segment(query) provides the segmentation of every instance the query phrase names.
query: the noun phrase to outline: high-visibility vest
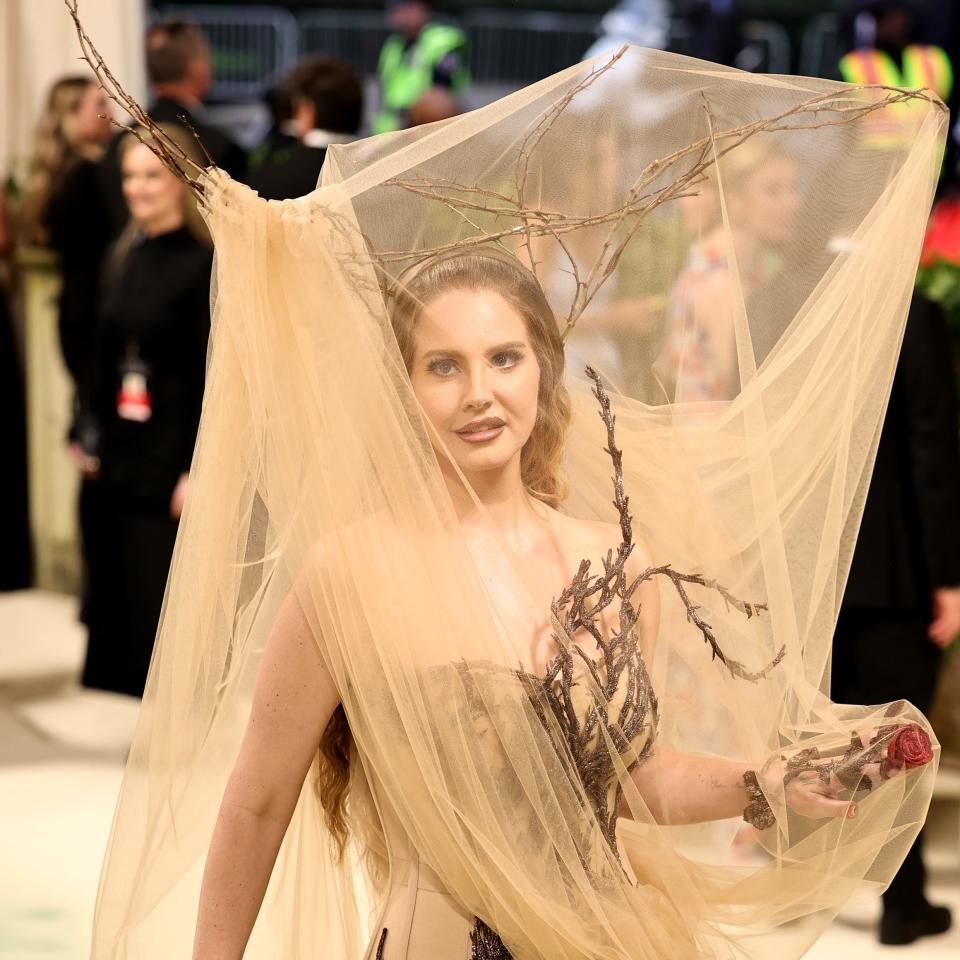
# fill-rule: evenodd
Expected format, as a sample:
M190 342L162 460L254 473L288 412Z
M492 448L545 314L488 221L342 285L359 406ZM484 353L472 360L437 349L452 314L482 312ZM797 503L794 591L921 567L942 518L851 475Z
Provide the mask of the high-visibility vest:
M879 85L911 89L926 88L933 91L943 100L947 100L952 92L953 72L950 58L941 47L929 45L909 45L903 52L901 68L885 51L877 49L852 50L841 58L839 65L843 79L848 82L863 85ZM867 138L871 145L883 148L897 148L909 136L924 107L923 103L907 101L867 116Z
M843 79L850 83L865 84L879 84L912 89L929 88L945 101L949 99L953 84L953 72L950 58L942 47L929 45L910 45L903 51L902 70L886 52L876 49L855 50L848 53L840 60L840 68Z
M454 51L460 52L463 63L454 72L452 78L452 92L461 93L469 84L469 72L465 64L467 52L467 38L461 30L449 25L430 23L425 26L411 46L407 48L405 38L393 33L382 47L378 68L381 87L381 107L373 125L373 132L378 133L398 129L404 124L404 114L433 83L433 69L448 54Z

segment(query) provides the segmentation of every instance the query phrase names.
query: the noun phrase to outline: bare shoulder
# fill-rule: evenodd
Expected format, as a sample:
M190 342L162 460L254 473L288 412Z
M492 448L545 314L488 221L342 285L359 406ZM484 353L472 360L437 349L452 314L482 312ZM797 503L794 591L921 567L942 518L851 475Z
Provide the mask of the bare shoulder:
M555 511L553 519L559 537L565 548L571 553L577 553L582 558L587 558L596 563L610 551L616 552L622 540L620 525L616 523L575 517ZM648 542L634 530L633 539L634 546L627 564L629 571L640 572L653 564L652 557Z
M313 540L306 552L298 580L305 576L326 578L351 556L361 552L366 558L368 565L376 562L378 555L395 562L397 553L403 550L409 539L395 520L383 510L338 525L335 530L327 532Z

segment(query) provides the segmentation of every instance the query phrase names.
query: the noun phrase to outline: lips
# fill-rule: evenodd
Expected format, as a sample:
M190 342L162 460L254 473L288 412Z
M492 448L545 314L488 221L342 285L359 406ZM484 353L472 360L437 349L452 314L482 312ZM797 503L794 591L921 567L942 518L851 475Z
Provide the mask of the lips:
M459 437L469 442L479 442L491 439L499 435L505 425L504 421L495 417L475 420L455 431Z
M479 419L471 422L456 431L459 434L482 431L498 428L504 426L504 422L497 417Z

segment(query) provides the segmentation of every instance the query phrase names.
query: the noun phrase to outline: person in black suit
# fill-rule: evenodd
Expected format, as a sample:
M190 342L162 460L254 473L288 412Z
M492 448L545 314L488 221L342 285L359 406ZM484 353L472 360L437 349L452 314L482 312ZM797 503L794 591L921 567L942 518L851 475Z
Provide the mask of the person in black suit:
M148 78L154 98L147 114L157 123L187 125L193 128L213 162L236 180L242 180L246 169L246 154L224 131L205 120L203 102L212 82L212 63L210 46L198 25L185 21L172 20L155 23L146 35L146 63ZM111 142L101 164L103 193L110 213L114 235L118 235L126 223L128 215L121 188L117 151L121 136Z
M939 306L917 294L912 304L834 640L831 697L841 703L881 703L906 698L923 712L931 707L943 650L960 631L960 465L955 377L948 329ZM920 836L884 896L880 938L884 944L907 944L920 936L946 931L952 922L948 908L929 905L924 893L925 876Z
M248 175L246 182L265 199L288 199L306 195L316 188L328 145L354 140L360 126L363 110L363 93L360 77L349 64L335 57L313 56L302 60L290 73L287 84L292 106L292 123L299 140L283 150L275 152L257 169Z

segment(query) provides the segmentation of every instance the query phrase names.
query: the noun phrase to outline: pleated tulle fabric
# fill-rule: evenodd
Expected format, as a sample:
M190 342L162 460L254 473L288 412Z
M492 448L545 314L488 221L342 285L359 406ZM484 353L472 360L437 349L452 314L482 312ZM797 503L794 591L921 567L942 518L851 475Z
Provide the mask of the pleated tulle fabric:
M382 820L406 836L457 902L496 930L517 960L634 960L799 957L845 901L884 889L926 815L936 764L888 780L860 801L857 819L803 820L785 809L782 793L770 792L777 825L761 834L762 851L745 861L735 841L739 821L675 827L657 824L626 771L648 745L762 763L812 747L836 755L856 732L924 719L907 703L866 707L832 704L826 696L831 641L893 374L947 124L942 104L919 98L884 106L892 92L807 79L750 75L675 56L630 48L616 61L600 57L454 120L329 149L320 187L302 199L269 203L214 169L204 179L206 216L216 246L213 322L202 423L140 723L130 755L98 896L94 958L188 957L205 854L248 713L258 662L280 602L293 589L334 676L354 738L348 856L338 863L310 774L281 851L246 957L361 960L385 893ZM661 624L645 660L655 698L623 746L614 705L591 747L622 783L624 810L611 844L555 723L545 721L526 675L543 671L500 613L542 604L505 543L502 560L515 567L512 592L490 590L462 536L438 459L445 455L418 408L391 326L389 291L433 256L477 247L531 262L562 328L576 314L566 353L574 415L564 458L570 493L560 509L575 516L618 524L606 428L583 367L593 365L610 395L635 535L647 544L654 564L705 579L685 588L729 659L756 673L784 654L762 679L739 677L713 654L668 575L657 576ZM584 716L607 696L586 669L575 678ZM871 133L876 115L894 113L902 135L879 146ZM664 794L663 811L684 799Z

